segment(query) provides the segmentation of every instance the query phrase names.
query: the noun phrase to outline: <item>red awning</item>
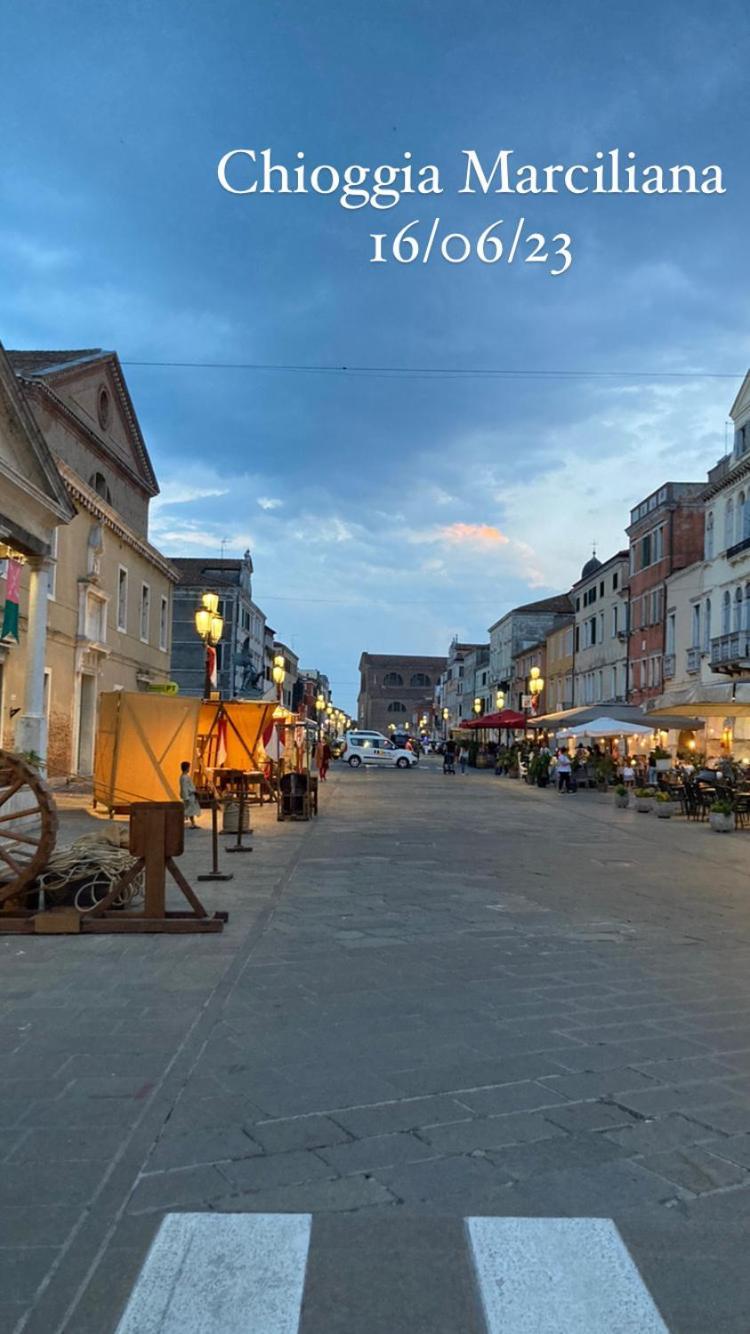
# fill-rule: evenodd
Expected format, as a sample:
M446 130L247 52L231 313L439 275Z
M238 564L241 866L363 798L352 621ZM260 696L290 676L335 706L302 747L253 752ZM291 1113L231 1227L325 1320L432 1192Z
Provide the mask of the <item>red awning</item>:
M489 729L507 729L514 730L523 729L526 725L526 719L523 714L509 709L505 709L499 712L483 716L470 724L474 727Z

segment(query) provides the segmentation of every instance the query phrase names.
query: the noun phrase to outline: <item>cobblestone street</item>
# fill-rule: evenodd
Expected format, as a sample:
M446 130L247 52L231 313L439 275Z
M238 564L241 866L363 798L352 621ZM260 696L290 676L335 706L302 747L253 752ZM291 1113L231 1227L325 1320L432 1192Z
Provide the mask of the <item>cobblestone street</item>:
M224 861L236 877L227 885L200 886L207 906L230 911L222 936L0 937L0 1050L2 1054L0 1212L0 1328L14 1334L113 1334L162 1217L175 1211L314 1215L301 1321L301 1334L479 1334L484 1329L463 1229L468 1216L613 1218L671 1334L745 1334L750 1326L750 1289L744 1237L750 1213L750 917L747 834L717 837L706 826L613 810L612 799L584 792L569 798L480 772L448 777L429 759L413 772L332 770L317 823L278 825L273 807L254 812L254 852ZM209 865L209 832L188 833L183 867L191 880ZM92 825L83 799L63 798L63 840Z

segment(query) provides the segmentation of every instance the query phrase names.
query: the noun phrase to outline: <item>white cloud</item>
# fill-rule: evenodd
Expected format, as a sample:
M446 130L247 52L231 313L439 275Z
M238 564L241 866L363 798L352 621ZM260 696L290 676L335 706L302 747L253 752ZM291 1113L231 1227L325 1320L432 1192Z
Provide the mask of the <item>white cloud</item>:
M271 511L281 507L283 503L280 499L271 498L263 496L258 498L257 503L264 511Z

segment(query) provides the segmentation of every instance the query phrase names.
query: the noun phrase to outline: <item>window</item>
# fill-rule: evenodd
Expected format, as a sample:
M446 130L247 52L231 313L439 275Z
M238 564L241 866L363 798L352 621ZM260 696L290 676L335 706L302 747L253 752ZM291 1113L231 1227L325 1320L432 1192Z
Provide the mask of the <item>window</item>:
M706 515L705 540L705 559L709 560L713 559L714 553L714 517L713 510Z
M105 476L101 472L97 471L89 478L89 483L92 488L107 504L111 504L111 496Z
M737 540L746 541L750 536L750 492L747 496L741 495L741 518L738 514L738 525L741 529Z
M731 601L729 591L725 591L722 603L722 612L721 633L725 635L730 633L731 625Z
M388 704L387 711L388 713L401 714L405 714L407 710L404 704L398 701L393 701Z
M162 594L160 601L159 638L159 649L166 652L168 645L168 609L169 605L168 598Z
M673 655L675 651L675 638L676 620L675 613L670 613L667 618L665 644L665 650L667 654ZM696 609L694 607L694 614Z
M103 643L105 639L104 617L105 603L99 595L92 591L88 591L86 595L85 610L85 638L96 643Z
M641 540L641 552L640 569L645 568L651 564L651 533L644 536Z
M742 627L742 623L743 597L742 588L738 587L735 592L734 605L734 620L733 627L734 631L739 631Z
M616 637L619 629L618 620L619 607L615 604L612 608L611 636Z
M647 623L647 604L648 600L647 596L643 596L640 600L640 611L639 624L640 628L644 628Z
M580 609L580 596L578 596L577 595L575 604L576 610L577 611L581 610Z
M700 647L701 641L701 611L700 604L695 604L692 609L692 636L691 643L692 647L696 648Z
M746 583L744 595L744 615L742 628L746 631L750 631L750 583Z
M704 648L707 653L710 649L711 625L711 601L709 597L705 603L704 626Z
M50 545L50 562L48 572L48 598L55 601L56 591L56 586L57 566L59 543L59 530L56 528L52 530Z
M128 573L126 567L118 566L118 573L117 606L117 630L127 632L127 626Z
M409 685L413 688L417 688L430 687L431 683L430 677L424 673L419 672L412 674Z
M149 585L143 583L141 589L139 628L140 637L142 642L148 643L149 639L150 619L150 590Z
M604 581L600 581L599 592L599 596L603 598L605 590Z
M733 545L734 541L734 509L733 500L729 499L726 503L725 510L725 519L724 548L727 549Z
M404 683L401 675L396 672L390 672L385 675L383 683L384 687L388 688L397 687L402 687Z
M616 570L613 575L612 582L612 592L617 591L618 585L618 573Z

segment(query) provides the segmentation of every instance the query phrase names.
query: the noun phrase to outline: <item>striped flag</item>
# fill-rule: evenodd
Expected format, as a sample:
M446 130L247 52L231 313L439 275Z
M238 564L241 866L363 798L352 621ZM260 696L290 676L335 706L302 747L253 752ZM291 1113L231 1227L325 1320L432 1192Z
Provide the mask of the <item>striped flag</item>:
M22 563L16 560L10 559L7 566L6 585L6 594L0 638L13 638L19 642L19 604Z

